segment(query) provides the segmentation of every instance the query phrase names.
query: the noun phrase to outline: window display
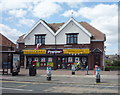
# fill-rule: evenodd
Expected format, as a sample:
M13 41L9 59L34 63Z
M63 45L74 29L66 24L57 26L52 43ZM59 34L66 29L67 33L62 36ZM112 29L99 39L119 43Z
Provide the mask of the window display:
M72 57L68 57L68 62L73 62L73 58Z
M36 67L39 67L40 65L40 63L38 62L36 62Z
M75 57L75 62L79 62L79 57Z
M41 62L45 62L45 58L43 56L41 59Z
M32 58L30 56L28 59L28 64L31 64L32 60Z
M66 62L65 61L65 58L62 58L62 63Z
M52 57L49 57L48 60L48 62L52 62Z
M35 56L34 61L38 61L38 57L36 57Z
M87 60L86 57L82 57L82 61L84 65L85 64Z

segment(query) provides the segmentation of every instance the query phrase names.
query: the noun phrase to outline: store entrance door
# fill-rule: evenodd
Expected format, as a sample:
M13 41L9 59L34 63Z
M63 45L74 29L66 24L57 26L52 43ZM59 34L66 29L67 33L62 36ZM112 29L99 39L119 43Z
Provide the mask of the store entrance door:
M94 57L94 65L96 65L100 66L100 54L95 54Z

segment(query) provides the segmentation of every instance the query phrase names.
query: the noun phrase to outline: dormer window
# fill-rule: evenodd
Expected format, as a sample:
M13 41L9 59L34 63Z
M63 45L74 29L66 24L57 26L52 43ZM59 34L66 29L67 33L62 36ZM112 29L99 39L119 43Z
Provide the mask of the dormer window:
M70 34L69 32L67 35L66 33L67 39L67 44L77 44L78 40L77 42L78 37L78 35L77 37L78 33L72 33Z
M38 45L36 44L41 43L43 46L45 43L45 35L47 34L38 34L40 35L35 35L35 44Z

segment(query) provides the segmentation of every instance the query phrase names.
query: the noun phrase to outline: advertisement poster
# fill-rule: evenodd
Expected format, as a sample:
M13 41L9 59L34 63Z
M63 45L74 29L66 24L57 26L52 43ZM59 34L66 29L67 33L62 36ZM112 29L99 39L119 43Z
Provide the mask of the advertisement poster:
M73 62L73 58L72 57L68 57L68 62Z
M79 57L75 57L75 62L79 62Z
M43 56L41 59L41 62L45 62L45 58Z
M53 62L47 62L47 67L48 65L52 67L53 67L54 63L53 65Z
M13 71L18 72L20 71L20 55L18 54L13 54Z
M48 62L52 62L52 58L50 56L48 59Z

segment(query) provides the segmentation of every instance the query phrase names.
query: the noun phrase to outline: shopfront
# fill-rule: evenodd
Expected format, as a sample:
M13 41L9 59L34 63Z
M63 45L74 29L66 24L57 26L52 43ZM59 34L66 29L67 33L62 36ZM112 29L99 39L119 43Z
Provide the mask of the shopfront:
M45 49L47 50L42 49L40 50L23 50L24 54L26 58L26 67L28 68L32 63L32 61L37 61L36 63L36 67L42 69L46 69L47 65L49 65L54 69L71 69L72 64L78 65L77 64L78 62L82 65L80 66L84 68L89 64L88 59L88 58L90 51L89 49Z

